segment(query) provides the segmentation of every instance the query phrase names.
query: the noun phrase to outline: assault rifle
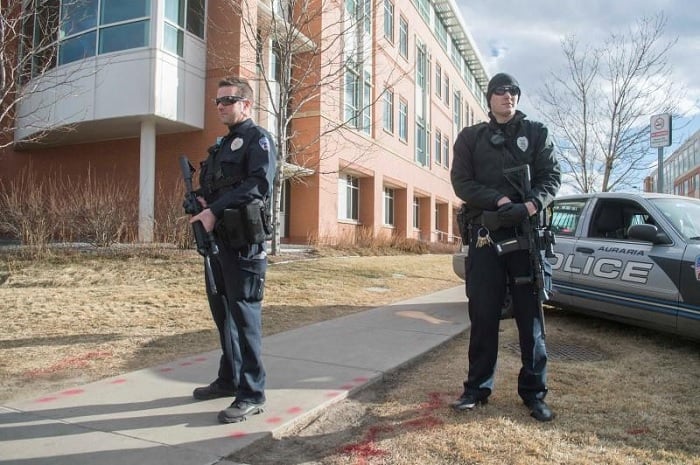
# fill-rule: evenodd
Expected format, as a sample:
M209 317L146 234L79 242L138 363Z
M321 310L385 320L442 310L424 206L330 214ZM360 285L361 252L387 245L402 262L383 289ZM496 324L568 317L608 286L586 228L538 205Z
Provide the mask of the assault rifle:
M204 257L205 269L212 296L218 294L218 292L211 265L211 257L218 254L219 250L212 233L206 231L201 221L197 221L191 224L195 238L196 246L198 253ZM195 170L185 155L179 156L179 162L185 185L185 198L183 205L185 212L190 215L198 215L203 209L192 186L192 176Z
M537 296L539 315L543 338L546 336L543 307L543 302L549 299L550 288L545 281L546 280L544 259L554 257L552 246L555 242L553 233L548 229L544 211L523 220L522 229L525 235L531 264L531 275L527 277L515 277L515 285L532 283ZM523 201L530 198L531 182L530 167L526 164L504 170L504 175L506 179L519 193Z
M192 224L197 249L198 253L204 257L205 269L208 285L208 293L212 296L220 296L220 302L224 309L225 317L224 325L226 337L224 339L224 343L226 348L225 352L232 368L235 365L233 351L233 343L229 335L233 334L234 323L233 316L229 310L227 297L223 294L219 293L211 264L211 257L219 254L219 249L212 232L207 232L204 227L201 221L197 221ZM180 155L179 161L186 189L185 198L183 205L184 209L187 214L194 215L200 213L203 209L192 186L192 176L195 170L185 155Z

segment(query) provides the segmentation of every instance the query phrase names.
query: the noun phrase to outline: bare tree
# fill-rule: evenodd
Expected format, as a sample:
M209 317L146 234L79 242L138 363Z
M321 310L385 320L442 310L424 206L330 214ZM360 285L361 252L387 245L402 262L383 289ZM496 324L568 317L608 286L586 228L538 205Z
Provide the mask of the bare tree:
M71 124L62 125L60 121L49 121L50 110L58 101L78 93L77 86L72 85L87 73L94 73L77 64L57 70L57 45L60 23L58 1L0 0L0 150L14 144L13 136L17 128L15 123L20 119L24 119L26 125L24 129L29 135L22 140L23 143L32 143L41 141L49 132L66 131L72 130ZM48 79L41 78L46 75L50 75Z
M272 203L274 234L272 245L272 255L278 253L280 242L280 199L285 178L300 178L300 173L287 169L293 165L305 168L301 173L313 170L325 174L321 169L322 155L314 155L322 139L329 145L329 139L337 148L346 144L353 144L355 157L350 163L355 163L375 148L371 138L357 135L364 131L369 135L372 122L372 106L383 96L383 92L373 91L370 81L381 64L372 62L373 49L377 44L371 33L373 0L346 2L342 0L272 0L268 3L251 0L229 0L226 5L239 17L245 47L257 53L247 61L244 53L238 58L223 56L217 58L232 68L243 65L256 70L265 94L258 99L261 111L272 117L278 160ZM298 131L293 122L305 114L320 115L321 127L311 133ZM388 69L378 73L386 77L385 84L390 86L406 73ZM352 94L360 96L359 101L348 102L344 92L350 86L357 86ZM266 60L266 56L274 56L274 62Z
M564 72L553 72L538 96L540 100L539 108L559 145L564 173L574 181L580 192L609 191L629 186L639 172L648 169L650 160L649 135L650 116L659 113L677 113L679 106L678 89L672 79L672 69L668 63L668 54L678 39L664 41L663 35L667 20L663 13L652 17L641 18L625 34L612 33L600 48L582 47L576 36L569 36L562 41L562 49L568 65Z

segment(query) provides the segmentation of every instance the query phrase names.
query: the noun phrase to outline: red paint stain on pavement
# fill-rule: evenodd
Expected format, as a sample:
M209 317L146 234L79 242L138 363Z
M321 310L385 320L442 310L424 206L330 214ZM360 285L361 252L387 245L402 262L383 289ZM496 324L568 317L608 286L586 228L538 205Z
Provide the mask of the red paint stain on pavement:
M162 368L157 371L161 372L169 372L173 371L173 368L169 367L164 367L166 368Z
M247 436L247 433L242 431L235 431L228 435L228 437L235 439L241 438Z
M363 377L358 377L353 379L354 382L359 382L361 383L366 382L370 379L369 378Z
M194 361L199 362L203 362L207 360L207 358L205 357L198 357L194 359Z
M340 386L340 389L344 390L348 390L353 388L354 386L354 384L347 384Z
M335 397L341 394L338 392L328 392L327 394L326 392L326 397L333 398L331 397Z
M59 394L66 395L76 395L81 394L85 392L84 389L72 389L64 391L63 391Z
M292 407L287 410L287 413L291 414L295 414L300 413L304 410L300 407Z
M280 417L272 417L268 419L267 418L266 423L271 424L277 424L282 422L282 418Z
M127 380L123 378L119 378L111 381L110 384L122 384L127 382Z
M51 402L57 399L57 397L53 396L48 396L50 397L45 397L35 400L36 403L46 403Z
M182 366L189 366L193 364L192 362L186 361L188 362L183 362L178 365Z

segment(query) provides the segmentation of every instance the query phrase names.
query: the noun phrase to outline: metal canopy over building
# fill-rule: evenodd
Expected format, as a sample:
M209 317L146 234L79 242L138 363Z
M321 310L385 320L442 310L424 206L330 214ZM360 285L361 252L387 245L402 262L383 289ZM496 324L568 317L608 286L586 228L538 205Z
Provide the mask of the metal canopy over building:
M454 42L457 47L469 66L479 86L485 90L487 87L489 78L482 64L482 60L471 36L469 33L457 6L454 0L433 0L434 7L436 12L442 20Z

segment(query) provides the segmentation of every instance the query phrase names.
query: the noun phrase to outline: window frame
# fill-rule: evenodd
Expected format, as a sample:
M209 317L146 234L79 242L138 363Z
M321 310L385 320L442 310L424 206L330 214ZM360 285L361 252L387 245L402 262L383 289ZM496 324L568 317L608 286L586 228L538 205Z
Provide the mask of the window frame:
M399 114L398 129L398 133L399 139L403 142L408 142L408 114L409 110L408 105L408 101L399 96L399 106L398 110Z
M389 88L385 88L384 94L382 100L383 100L382 107L383 107L382 124L384 130L392 134L394 133L394 94L393 89Z
M383 192L383 225L386 226L391 227L395 226L395 189L388 187L384 187Z
M408 20L406 20L404 16L400 14L399 29L399 53L403 58L408 59L409 39Z
M394 29L394 16L395 8L394 3L390 0L384 0L384 24L383 28L384 32L384 36L389 42L393 44L395 40Z

